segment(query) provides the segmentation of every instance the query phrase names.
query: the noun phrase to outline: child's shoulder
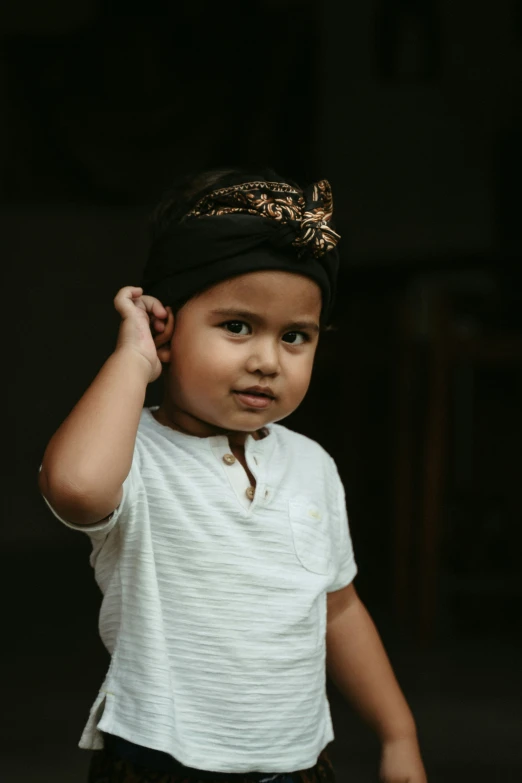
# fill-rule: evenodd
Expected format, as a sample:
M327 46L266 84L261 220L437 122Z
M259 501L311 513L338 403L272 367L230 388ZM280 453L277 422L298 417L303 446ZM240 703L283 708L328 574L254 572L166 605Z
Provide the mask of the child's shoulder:
M308 457L322 462L328 466L334 466L335 463L329 453L316 441L303 434L290 429L280 424L272 424L271 427L278 440L283 443L285 447L303 457Z
M285 478L287 490L291 490L313 498L320 504L322 498L329 504L335 504L342 483L335 461L322 445L311 438L279 424L272 424L271 429L280 446L278 450L285 465Z

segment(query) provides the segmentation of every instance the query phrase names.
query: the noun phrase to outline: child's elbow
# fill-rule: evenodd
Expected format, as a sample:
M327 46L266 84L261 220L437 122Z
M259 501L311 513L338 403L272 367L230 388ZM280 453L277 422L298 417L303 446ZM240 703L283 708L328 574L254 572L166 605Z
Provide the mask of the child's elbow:
M38 486L41 493L57 516L61 519L76 525L87 525L94 524L108 517L120 503L122 494L122 489L115 493L105 493L100 495L99 490L90 489L80 482L73 482L70 478L50 476L42 465L38 478Z

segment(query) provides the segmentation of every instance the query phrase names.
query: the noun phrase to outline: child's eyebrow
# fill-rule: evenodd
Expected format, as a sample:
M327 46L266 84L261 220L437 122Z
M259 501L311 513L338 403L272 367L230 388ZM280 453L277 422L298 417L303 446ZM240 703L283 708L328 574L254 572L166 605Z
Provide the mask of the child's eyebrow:
M211 315L243 319L257 323L264 323L265 319L261 316L253 312L249 311L236 309L219 308L211 311ZM286 324L284 328L290 330L299 330L308 329L320 333L320 326L314 321L299 321Z

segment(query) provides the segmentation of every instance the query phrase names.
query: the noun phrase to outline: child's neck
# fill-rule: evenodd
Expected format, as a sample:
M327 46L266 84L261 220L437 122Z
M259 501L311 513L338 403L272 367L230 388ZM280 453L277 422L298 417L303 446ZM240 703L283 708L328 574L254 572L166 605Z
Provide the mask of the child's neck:
M246 439L250 433L255 440L263 439L267 433L264 428L251 432L243 432L226 430L198 419L181 411L173 410L169 410L166 406L162 405L151 413L155 419L161 424L177 431L200 438L222 435L226 436L232 449L235 448L240 449L244 454L244 447Z
M228 439L230 449L232 453L243 467L248 477L252 487L256 487L256 482L255 478L251 472L245 458L245 442L248 435L251 434L254 439L258 440L264 438L268 432L264 428L248 433L223 430L201 422L201 423L213 429L209 432L205 432L200 434L195 433L193 426L189 429L177 418L169 416L161 407L151 413L159 423L172 429L197 437L211 437L217 435L225 435Z

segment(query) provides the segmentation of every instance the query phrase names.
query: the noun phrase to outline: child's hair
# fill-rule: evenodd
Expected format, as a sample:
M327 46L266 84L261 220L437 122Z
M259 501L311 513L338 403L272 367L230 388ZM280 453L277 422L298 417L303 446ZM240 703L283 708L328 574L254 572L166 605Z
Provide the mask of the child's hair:
M151 243L159 241L173 223L181 222L198 201L211 192L218 189L253 181L282 182L295 187L299 187L295 181L280 175L272 169L264 169L260 171L249 171L237 168L213 169L202 172L187 175L175 181L152 212L149 221L149 232ZM175 315L189 299L185 297L169 303Z

